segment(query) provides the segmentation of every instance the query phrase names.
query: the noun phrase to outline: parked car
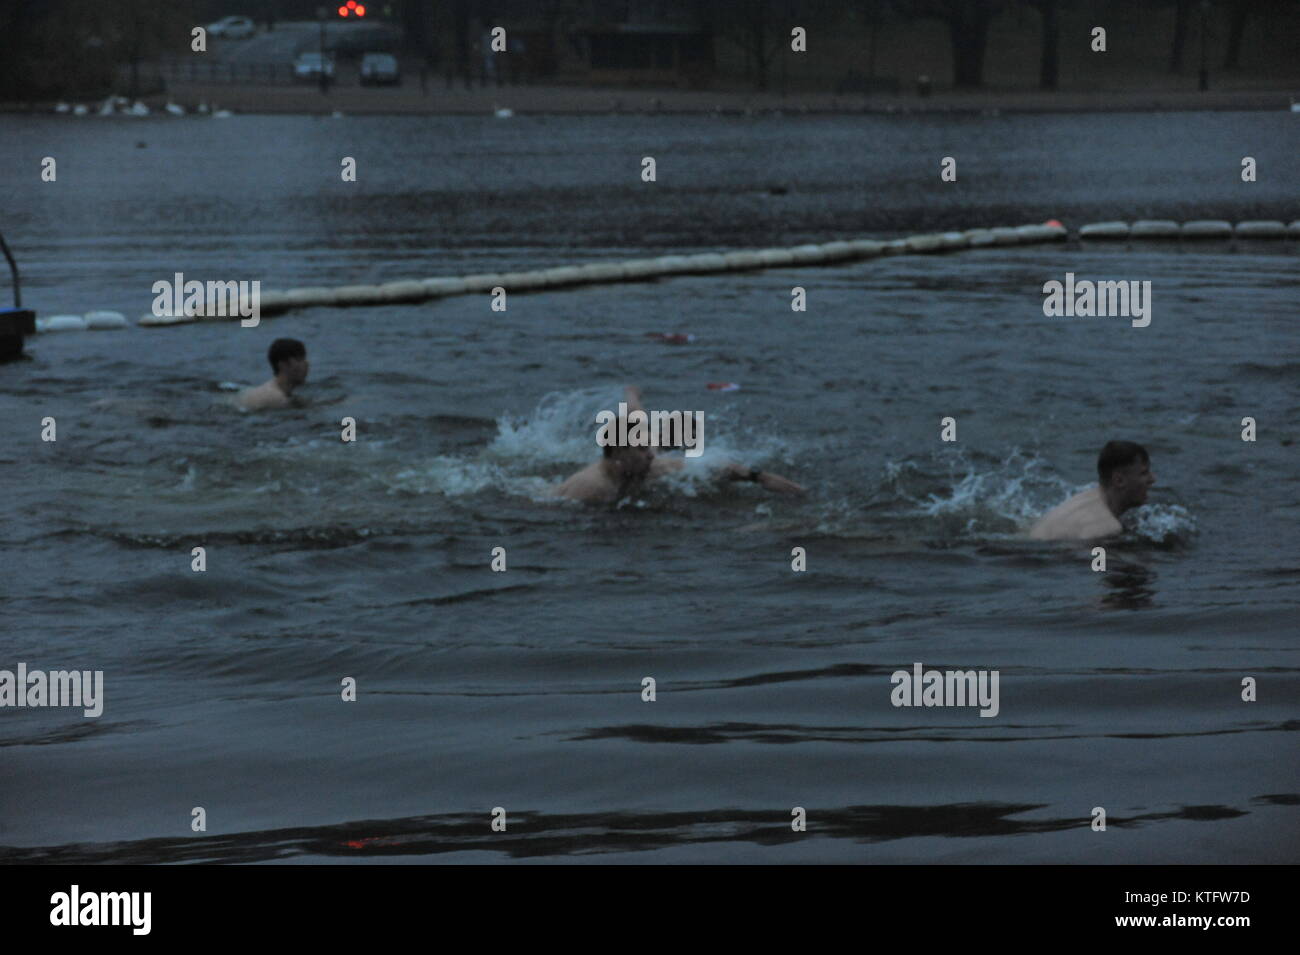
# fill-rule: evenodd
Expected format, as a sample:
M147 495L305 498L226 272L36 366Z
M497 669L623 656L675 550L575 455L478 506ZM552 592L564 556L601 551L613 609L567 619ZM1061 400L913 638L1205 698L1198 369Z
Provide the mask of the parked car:
M256 34L256 25L252 19L244 16L228 16L207 26L206 31L209 36L233 39L245 39Z
M371 52L363 55L360 66L360 85L400 84L400 69L397 59L392 54Z
M318 52L303 52L296 57L293 66L294 77L298 80L317 80L323 75L331 79L335 76L335 63L333 57L327 54L323 55Z

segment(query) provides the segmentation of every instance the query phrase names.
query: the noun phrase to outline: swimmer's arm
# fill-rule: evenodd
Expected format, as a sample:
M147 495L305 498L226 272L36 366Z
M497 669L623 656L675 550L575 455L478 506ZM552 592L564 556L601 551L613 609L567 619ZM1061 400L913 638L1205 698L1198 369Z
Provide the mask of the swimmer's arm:
M606 482L600 479L597 465L590 465L572 475L560 484L549 489L549 495L587 503L596 503L609 499L611 491Z
M747 469L733 462L727 462L721 473L722 480L737 481L752 481L769 491L780 493L794 493L799 494L806 493L806 489L794 482L782 476L769 472Z
M659 455L652 460L648 477L656 478L680 471L686 466L686 461L682 458Z

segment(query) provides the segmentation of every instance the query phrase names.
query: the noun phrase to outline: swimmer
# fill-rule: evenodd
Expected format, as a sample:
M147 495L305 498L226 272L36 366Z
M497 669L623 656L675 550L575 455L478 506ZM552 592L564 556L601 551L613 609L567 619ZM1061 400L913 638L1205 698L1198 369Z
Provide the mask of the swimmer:
M1101 451L1097 463L1100 484L1072 497L1040 518L1028 533L1031 538L1041 540L1073 540L1105 537L1120 533L1123 529L1118 517L1126 511L1146 503L1149 488L1156 482L1150 466L1148 453L1141 445L1127 441L1109 441Z
M292 339L283 338L274 340L268 351L268 359L275 375L262 385L244 390L236 398L236 403L245 410L255 410L288 406L291 392L306 380L309 368L305 347L302 342Z
M550 491L551 495L589 503L615 503L638 492L647 482L682 470L686 463L684 459L656 455L651 447L624 445L605 445L603 449L603 457L574 474ZM805 493L803 487L781 476L755 468L747 469L732 462L723 462L716 476L721 481L748 481L759 484L767 490L780 493ZM629 411L642 410L640 390L630 385L626 390L626 400Z

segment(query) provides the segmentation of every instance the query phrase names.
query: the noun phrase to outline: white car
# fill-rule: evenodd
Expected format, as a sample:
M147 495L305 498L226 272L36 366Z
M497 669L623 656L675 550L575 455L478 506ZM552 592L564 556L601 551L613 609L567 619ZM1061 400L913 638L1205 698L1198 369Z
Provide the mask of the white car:
M244 39L253 36L256 32L256 25L252 19L242 16L228 16L207 26L206 31L209 36L233 39Z
M335 64L332 56L315 52L303 52L294 60L293 69L295 78L299 80L312 80L319 79L322 74L332 79L335 74Z

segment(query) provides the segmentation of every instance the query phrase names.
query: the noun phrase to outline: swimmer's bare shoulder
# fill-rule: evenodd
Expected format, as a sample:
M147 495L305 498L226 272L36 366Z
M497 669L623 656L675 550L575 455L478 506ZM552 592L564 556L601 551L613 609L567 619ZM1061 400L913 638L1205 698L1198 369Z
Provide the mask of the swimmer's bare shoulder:
M1083 540L1110 536L1120 533L1123 529L1121 524L1107 507L1098 487L1094 487L1077 494L1043 516L1031 529L1029 535L1034 540Z
M613 500L616 490L604 476L598 461L584 468L550 490L549 495L587 503L596 503Z
M237 395L235 402L239 408L250 411L272 408L287 407L290 403L289 398L276 385L275 381L271 380L262 385L244 390Z

